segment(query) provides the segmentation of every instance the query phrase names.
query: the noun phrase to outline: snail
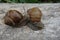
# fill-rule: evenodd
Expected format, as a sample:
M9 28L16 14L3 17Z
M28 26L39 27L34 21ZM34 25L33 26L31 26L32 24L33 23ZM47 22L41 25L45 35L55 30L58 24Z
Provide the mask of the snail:
M4 17L4 23L10 26L15 26L19 24L20 20L24 19L23 18L23 16L19 11L15 10L9 10Z
M42 13L40 9L36 7L32 8L31 8L27 10L27 14L30 16L28 17L30 21L30 24L34 25L32 26L39 28L37 29L42 29L44 25L43 25L41 21Z

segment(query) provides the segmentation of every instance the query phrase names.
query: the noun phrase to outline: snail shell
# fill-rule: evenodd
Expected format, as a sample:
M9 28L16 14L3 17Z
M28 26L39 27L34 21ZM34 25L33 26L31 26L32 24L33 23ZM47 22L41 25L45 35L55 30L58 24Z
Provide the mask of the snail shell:
M19 24L20 20L23 19L23 16L19 11L15 10L9 10L4 17L4 23L11 26L15 26Z
M40 22L41 21L42 13L40 9L36 7L30 9L28 9L27 13L28 13L30 20L30 21L35 22Z

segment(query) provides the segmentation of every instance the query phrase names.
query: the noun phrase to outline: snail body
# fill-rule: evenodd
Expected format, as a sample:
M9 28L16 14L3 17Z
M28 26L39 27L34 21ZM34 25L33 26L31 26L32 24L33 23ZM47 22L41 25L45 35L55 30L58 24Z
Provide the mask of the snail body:
M23 16L19 11L15 10L9 10L4 17L4 23L8 25L13 26L18 25L21 19L23 19Z

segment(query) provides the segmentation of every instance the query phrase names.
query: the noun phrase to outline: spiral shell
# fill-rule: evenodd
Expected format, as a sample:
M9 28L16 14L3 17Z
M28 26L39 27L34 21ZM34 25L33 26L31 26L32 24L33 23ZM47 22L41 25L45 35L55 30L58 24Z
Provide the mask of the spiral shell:
M15 26L19 24L20 20L23 19L23 16L19 11L15 10L9 10L4 17L4 23L11 26Z
M28 9L27 12L29 16L30 20L30 21L35 22L40 22L41 21L42 13L40 9L36 7L30 9Z

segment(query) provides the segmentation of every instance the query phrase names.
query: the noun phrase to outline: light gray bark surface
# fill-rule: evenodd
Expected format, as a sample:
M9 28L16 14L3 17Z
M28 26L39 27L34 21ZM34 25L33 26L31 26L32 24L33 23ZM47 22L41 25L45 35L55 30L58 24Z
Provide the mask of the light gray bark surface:
M0 40L60 40L60 3L54 4L50 3L52 4L8 4L0 3ZM11 9L14 9L20 11L23 15L25 11L26 14L27 9L32 8L33 7L37 7L41 9L39 10L41 10L43 14L42 18L42 22L44 25L44 29L35 31L36 30L33 30L27 26L27 25L20 28L13 28L9 26L4 24L3 22L2 24L2 20L7 11ZM25 10L24 11L24 9L25 9Z

